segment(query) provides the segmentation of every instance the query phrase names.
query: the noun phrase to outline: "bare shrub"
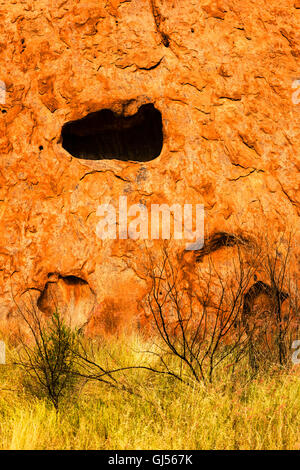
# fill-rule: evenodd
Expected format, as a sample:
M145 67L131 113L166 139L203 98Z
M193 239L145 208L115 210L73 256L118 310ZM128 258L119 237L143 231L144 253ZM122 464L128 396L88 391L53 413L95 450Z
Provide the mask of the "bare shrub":
M46 398L51 402L57 411L62 400L68 397L75 388L78 383L78 376L77 374L78 364L76 359L79 343L78 333L70 328L65 322L57 310L48 318L44 318L41 313L36 307L32 298L30 298L31 301L29 306L25 304L21 306L17 304L17 309L20 319L22 319L27 328L27 334L24 336L24 329L19 335L18 360L14 363L22 368L25 373L23 384L30 393L39 398Z
M68 324L60 313L59 306L53 297L54 306L56 310L50 315L45 316L38 308L34 299L29 292L29 302L24 302L20 305L14 298L17 309L17 317L23 322L19 325L18 342L18 360L14 362L25 372L23 382L25 389L38 398L47 398L58 412L62 402L70 399L74 393L78 391L80 387L90 381L95 381L121 391L136 395L139 395L125 375L128 371L138 369L146 369L142 366L126 366L120 365L118 359L108 351L98 338L98 341L83 337L80 331L73 328Z
M223 236L221 244L213 244L212 253L223 247L233 247L220 269L210 255L210 245L196 254L196 260L201 262L195 266L194 276L184 277L177 260L165 245L159 257L148 252L147 275L151 282L151 288L146 300L145 314L153 318L156 331L164 344L156 354L160 368L175 378L188 382L211 382L217 370L222 367L233 374L238 363L247 357L253 373L275 366L286 367L291 364L291 345L299 330L299 301L297 281L293 280L290 267L291 253L290 240L281 240L273 246L269 243L259 245L242 238L227 238ZM177 367L170 366L170 357L177 359ZM204 257L206 262L202 264ZM257 276L264 280L258 280Z
M231 278L228 272L219 273L211 259L204 269L199 267L193 279L186 280L179 269L175 267L175 260L171 258L168 248L164 247L159 261L150 254L147 271L151 282L151 288L146 300L145 311L153 317L156 330L163 341L163 345L157 354L161 368L170 375L187 383L196 382L212 382L214 374L221 365L228 367L233 372L236 365L246 354L249 340L245 327L240 320L242 315L244 296L250 286L255 269L255 262L249 266L240 247L236 247L237 259L231 263ZM169 356L177 357L178 361L178 367L170 366Z

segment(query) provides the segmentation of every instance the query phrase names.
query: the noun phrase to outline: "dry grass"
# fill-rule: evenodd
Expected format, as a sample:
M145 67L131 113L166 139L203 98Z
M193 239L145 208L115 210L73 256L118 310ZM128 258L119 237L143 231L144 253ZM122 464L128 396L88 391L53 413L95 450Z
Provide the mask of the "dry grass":
M35 399L27 394L22 385L22 374L16 367L8 364L0 367L0 449L223 449L300 449L300 382L299 365L289 372L260 377L247 383L245 373L241 371L241 378L236 380L233 387L226 380L226 372L221 375L216 383L208 388L200 387L194 388L188 387L177 381L143 371L134 371L119 379L128 381L141 396L137 396L111 389L101 383L90 383L81 388L61 409L58 414L46 401ZM150 347L137 337L125 340L119 339L112 347L122 365L147 360L147 355L137 352ZM103 359L104 352L100 348L97 355Z

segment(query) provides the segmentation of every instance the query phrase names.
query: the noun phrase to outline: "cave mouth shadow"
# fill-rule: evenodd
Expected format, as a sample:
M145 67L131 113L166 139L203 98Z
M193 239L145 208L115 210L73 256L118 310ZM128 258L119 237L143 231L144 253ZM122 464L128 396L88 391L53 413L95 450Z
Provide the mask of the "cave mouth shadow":
M160 155L163 145L163 134L162 117L160 111L155 108L153 104L145 104L140 107L136 114L128 117L114 113L111 109L105 109L91 113L81 119L64 124L62 129L61 138L63 148L74 157L81 159L95 160L110 159L115 159L123 161L130 161L145 162L150 161L156 158Z

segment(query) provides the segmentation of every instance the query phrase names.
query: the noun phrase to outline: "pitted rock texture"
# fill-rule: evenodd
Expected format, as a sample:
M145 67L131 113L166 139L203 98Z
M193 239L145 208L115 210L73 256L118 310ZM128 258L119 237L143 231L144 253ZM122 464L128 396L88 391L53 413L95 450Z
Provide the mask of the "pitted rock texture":
M7 327L16 310L12 297L18 300L30 293L35 303L42 297L46 304L48 280L55 277L57 290L72 306L76 325L86 324L89 332L114 331L120 325L135 324L142 314L139 306L148 288L147 280L127 264L128 257L141 249L143 243L132 240L101 240L96 236L97 206L105 202L118 203L119 196L127 195L128 204L142 203L149 207L152 203L205 204L205 233L223 232L258 238L269 230L275 236L288 230L295 230L294 244L297 251L299 226L300 104L293 103L293 83L300 78L300 5L296 0L244 1L232 0L89 0L84 2L76 0L1 0L0 44L1 78L6 84L6 103L1 106L0 231L0 319L2 328ZM62 147L62 129L65 124L104 109L126 118L137 113L141 106L152 104L162 115L163 145L159 156L148 162L123 159L88 160L75 158ZM79 284L71 285L63 279L80 279ZM79 297L83 306L79 315Z

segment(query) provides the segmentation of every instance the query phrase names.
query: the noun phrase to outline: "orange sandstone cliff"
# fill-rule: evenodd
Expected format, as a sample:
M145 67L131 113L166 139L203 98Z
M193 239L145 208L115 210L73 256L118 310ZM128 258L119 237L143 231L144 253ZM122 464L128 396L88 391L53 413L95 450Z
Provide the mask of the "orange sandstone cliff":
M0 54L2 90L0 110L0 225L0 328L9 328L18 302L28 295L43 313L49 313L53 307L53 297L67 311L75 325L86 325L88 331L113 330L120 324L134 323L141 315L140 303L148 289L147 280L128 264L128 257L138 258L144 242L130 239L100 239L96 234L98 205L104 203L117 204L120 196L127 196L128 204L205 204L205 234L225 233L258 239L269 230L275 236L288 230L294 231L293 248L299 251L299 241L300 91L300 4L298 0L110 0L1 0L0 5ZM184 251L186 244L182 242L178 249ZM194 269L191 257L188 269Z

